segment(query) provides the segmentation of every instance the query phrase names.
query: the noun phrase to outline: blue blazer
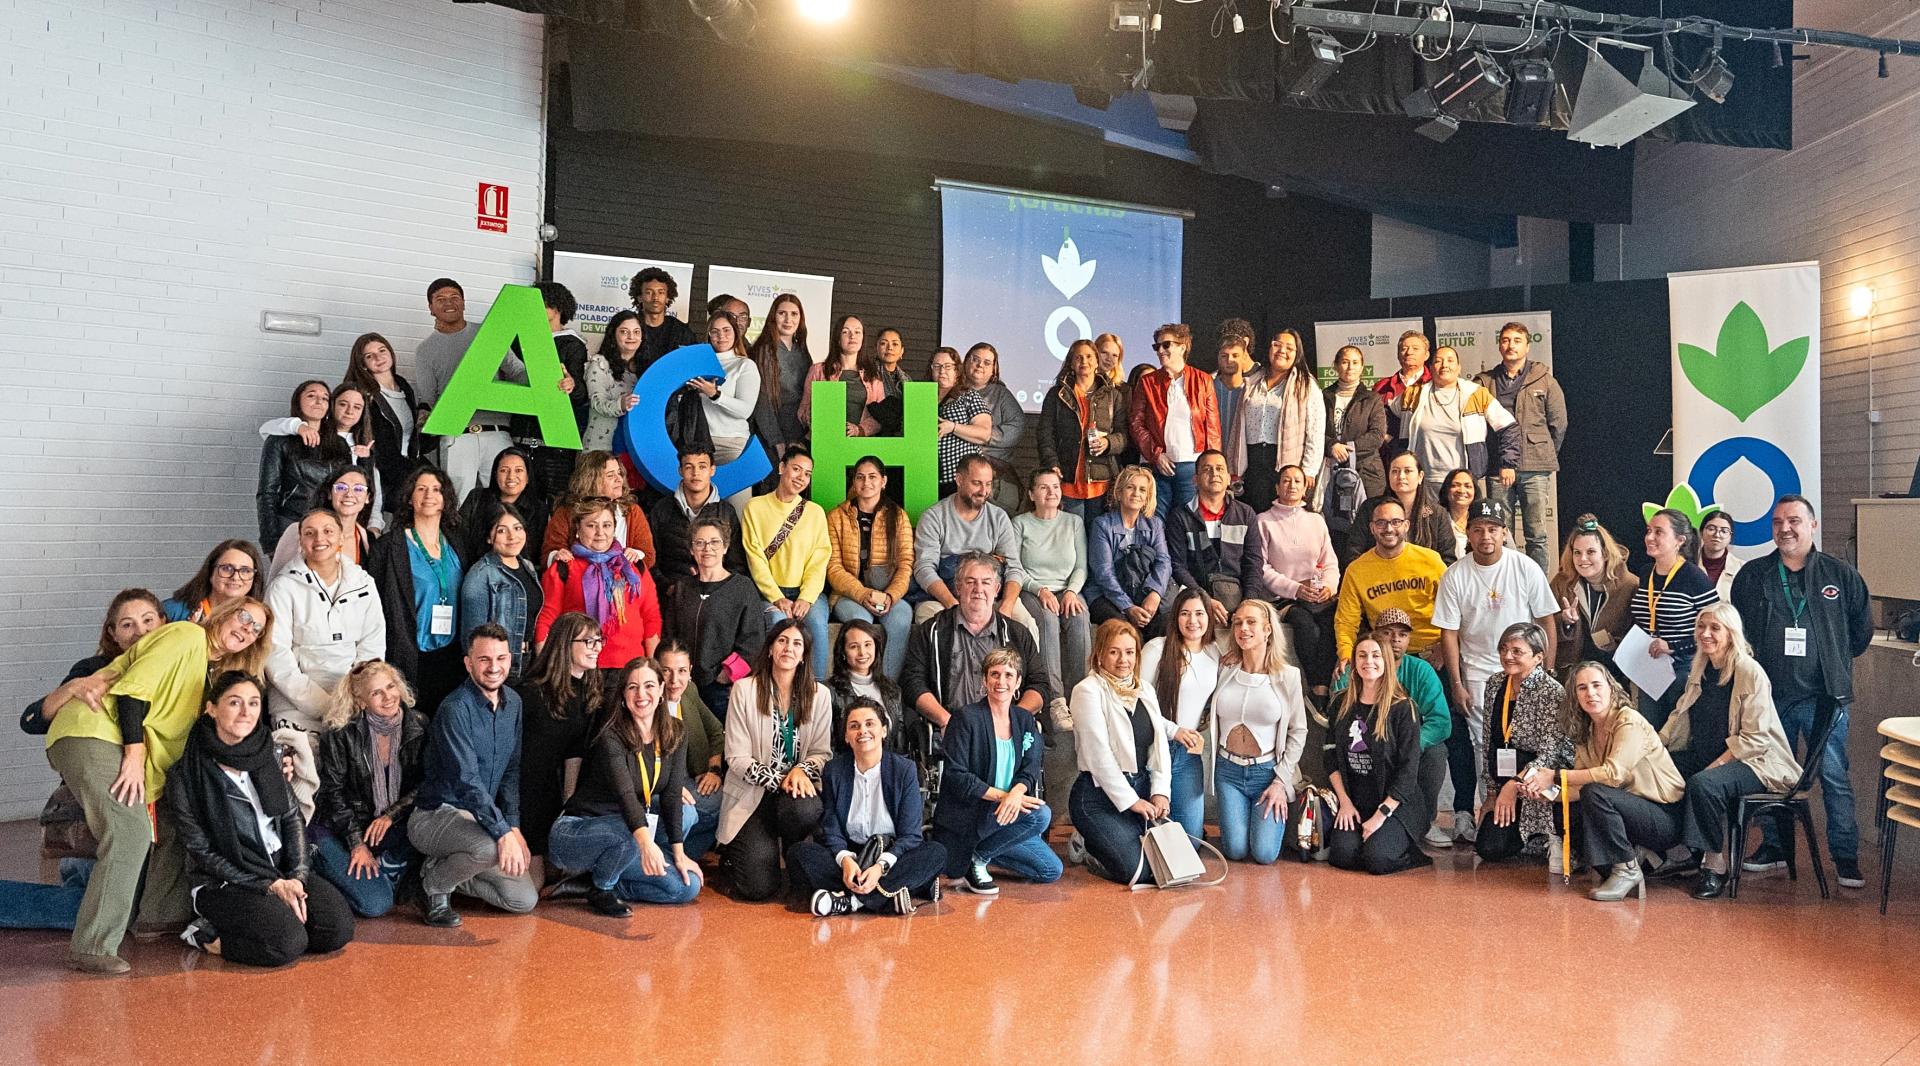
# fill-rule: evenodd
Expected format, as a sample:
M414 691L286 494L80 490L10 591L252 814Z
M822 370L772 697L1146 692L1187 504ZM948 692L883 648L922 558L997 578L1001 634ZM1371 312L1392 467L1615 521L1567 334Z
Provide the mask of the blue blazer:
M923 843L924 808L917 767L911 760L895 752L887 751L882 754L880 769L883 800L895 827L895 840L890 852L899 857ZM830 853L859 850L859 845L848 840L847 825L854 785L854 757L850 751L834 755L823 770L821 789L824 812L820 827L821 841Z
M943 802L935 806L933 820L935 827L964 839L972 839L984 808L980 806L991 784L995 762L995 736L991 710L983 703L974 703L955 712L944 730L943 749L946 760L941 783ZM1032 714L1015 704L1011 710L1011 735L1016 755L1014 784L1025 784L1028 793L1036 796L1040 793L1044 744L1038 722Z

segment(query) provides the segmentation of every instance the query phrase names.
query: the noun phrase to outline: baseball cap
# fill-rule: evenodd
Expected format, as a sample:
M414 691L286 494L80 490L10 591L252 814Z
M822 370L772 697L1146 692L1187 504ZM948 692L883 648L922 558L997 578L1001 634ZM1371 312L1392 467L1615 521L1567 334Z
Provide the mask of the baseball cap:
M1508 525L1508 514L1506 506L1497 500L1483 498L1473 502L1469 509L1467 520L1468 526L1477 521L1492 521L1503 526Z

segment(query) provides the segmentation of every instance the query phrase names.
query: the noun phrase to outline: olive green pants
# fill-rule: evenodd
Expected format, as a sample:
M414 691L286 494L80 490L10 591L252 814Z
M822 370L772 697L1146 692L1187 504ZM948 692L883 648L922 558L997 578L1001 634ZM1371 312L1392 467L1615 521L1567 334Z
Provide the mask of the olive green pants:
M70 949L76 954L115 955L126 932L137 891L141 894L140 922L155 925L183 924L191 917L182 852L166 820L161 818L157 838L146 805L129 807L114 799L110 790L120 768L122 747L95 738L65 737L48 749L48 760L80 801L88 827L98 840L97 862L80 905ZM139 888L143 865L148 869L144 892Z

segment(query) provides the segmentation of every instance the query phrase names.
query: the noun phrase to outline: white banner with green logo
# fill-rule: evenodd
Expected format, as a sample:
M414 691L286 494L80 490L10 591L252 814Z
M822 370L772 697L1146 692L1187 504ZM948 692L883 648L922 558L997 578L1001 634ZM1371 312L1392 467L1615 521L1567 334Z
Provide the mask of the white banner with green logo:
M1676 496L1697 513L1717 504L1735 523L1734 547L1750 558L1769 550L1771 505L1781 494L1800 493L1819 505L1821 490L1819 359L1820 278L1818 261L1668 275L1673 403L1673 473Z
M1336 378L1334 357L1341 347L1350 345L1358 347L1363 354L1366 366L1362 380L1369 387L1378 379L1387 377L1399 371L1397 354L1400 335L1408 331L1424 333L1424 319L1415 317L1374 320L1315 322L1315 348L1319 382L1324 387L1330 387Z
M1462 377L1470 378L1501 363L1498 334L1510 323L1519 323L1529 331L1530 343L1527 358L1551 369L1553 365L1552 328L1552 312L1543 310L1490 315L1435 317L1435 347L1449 346L1454 348L1459 358Z

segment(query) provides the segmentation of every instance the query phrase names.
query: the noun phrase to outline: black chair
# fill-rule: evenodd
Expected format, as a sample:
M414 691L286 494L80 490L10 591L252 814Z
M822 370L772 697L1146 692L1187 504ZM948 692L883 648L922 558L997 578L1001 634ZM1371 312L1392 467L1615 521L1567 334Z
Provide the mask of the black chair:
M1790 790L1783 792L1762 792L1745 795L1730 809L1728 863L1730 871L1727 888L1729 898L1737 898L1748 830L1755 820L1764 816L1773 817L1779 830L1789 879L1797 881L1795 827L1804 831L1811 865L1819 886L1822 900L1831 898L1811 814L1811 795L1827 741L1835 723L1835 702L1823 695L1816 712L1816 728L1807 749L1808 755L1800 777Z

